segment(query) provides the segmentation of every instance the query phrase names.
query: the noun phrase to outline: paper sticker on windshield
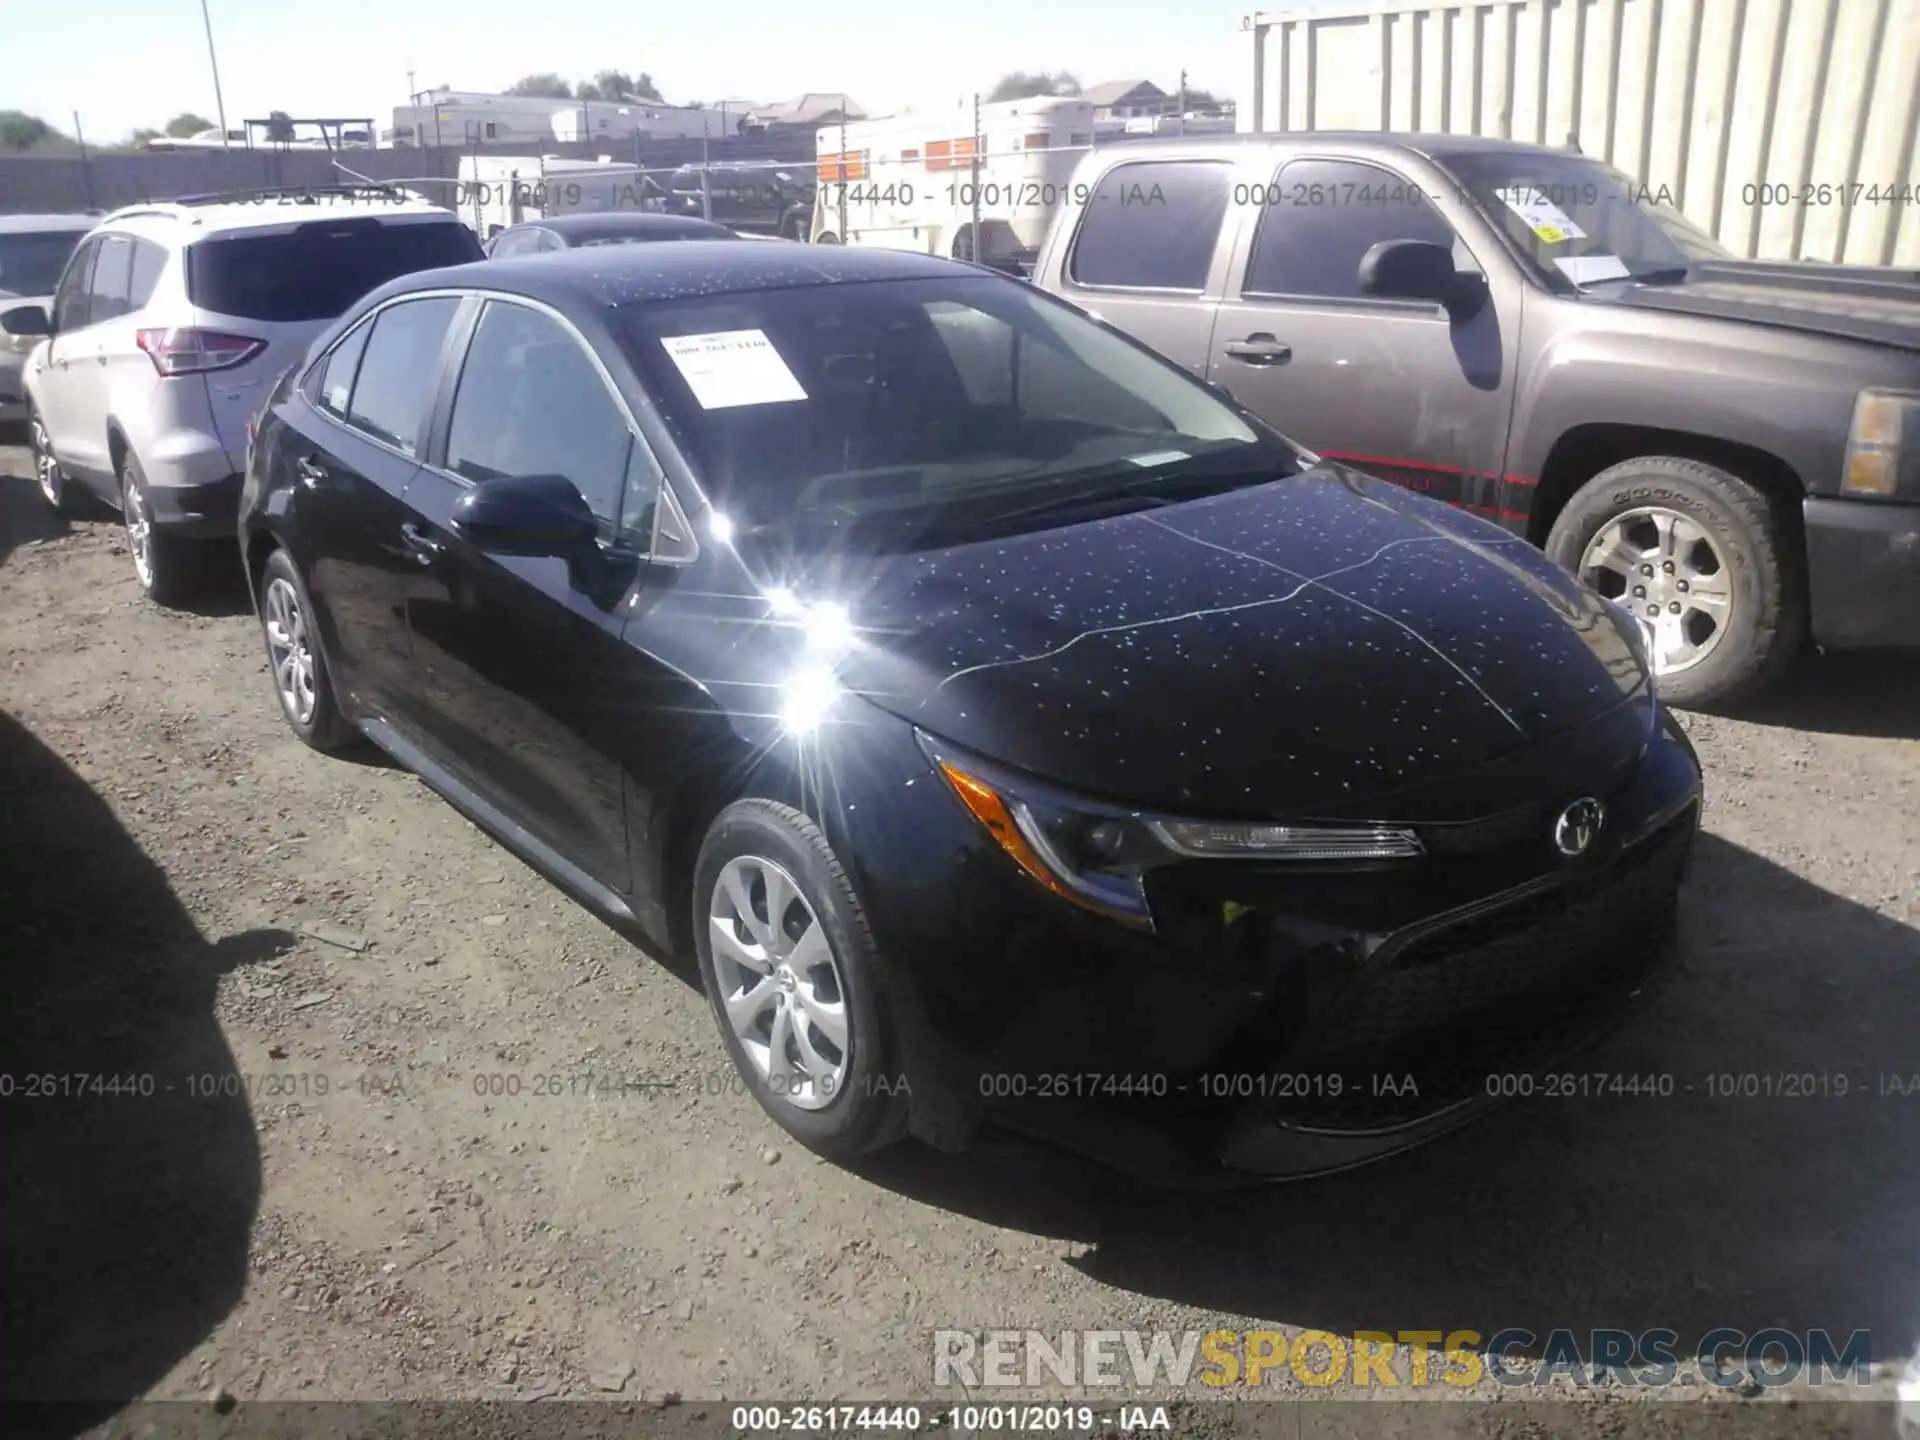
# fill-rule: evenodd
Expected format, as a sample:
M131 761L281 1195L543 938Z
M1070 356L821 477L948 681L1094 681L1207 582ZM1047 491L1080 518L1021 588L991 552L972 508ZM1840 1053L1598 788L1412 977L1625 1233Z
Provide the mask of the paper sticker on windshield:
M1185 460L1191 457L1185 452L1176 450L1166 450L1128 457L1131 463L1144 468L1149 468Z
M1539 238L1549 244L1557 244L1568 240L1585 238L1585 232L1543 192L1532 186L1522 185L1496 191L1496 196Z
M795 376L766 335L758 328L665 338L661 341L700 405L707 410L805 400L807 396Z
M1628 267L1619 257L1611 255L1588 255L1590 256L1556 258L1553 263L1575 286L1629 277L1631 273Z

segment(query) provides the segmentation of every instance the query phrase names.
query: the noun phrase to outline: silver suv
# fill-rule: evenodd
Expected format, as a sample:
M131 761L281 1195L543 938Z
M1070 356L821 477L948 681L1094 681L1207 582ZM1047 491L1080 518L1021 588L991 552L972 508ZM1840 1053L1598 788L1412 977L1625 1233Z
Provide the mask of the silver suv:
M89 492L121 510L138 579L160 604L184 598L204 572L204 539L233 537L251 419L275 380L302 356L316 335L364 294L398 275L481 260L479 242L451 212L389 190L344 190L209 197L125 208L108 215L77 249L62 274L50 308L17 305L0 313L0 329L14 336L48 335L27 360L25 384L37 480L48 502L65 514Z

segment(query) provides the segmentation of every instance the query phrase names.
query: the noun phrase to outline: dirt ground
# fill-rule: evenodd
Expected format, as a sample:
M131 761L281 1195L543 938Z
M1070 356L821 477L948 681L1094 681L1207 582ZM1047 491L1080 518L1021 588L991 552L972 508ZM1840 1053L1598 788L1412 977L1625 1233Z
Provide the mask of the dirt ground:
M324 759L296 743L275 710L256 627L238 584L185 615L143 602L111 516L65 526L41 508L18 445L0 449L0 949L4 949L6 1395L86 1400L94 1423L134 1396L273 1398L931 1399L935 1329L1387 1330L1673 1328L1688 1346L1712 1328L1869 1331L1882 1378L1920 1341L1920 1082L1920 951L1920 660L1811 659L1762 715L1687 719L1709 770L1707 830L1684 914L1684 967L1658 1006L1585 1062L1587 1070L1675 1076L1672 1095L1523 1101L1421 1151L1335 1179L1224 1196L1156 1195L1010 1141L960 1158L911 1147L857 1173L823 1164L786 1139L738 1088L688 970L638 952L395 767ZM1839 1433L1830 1417L1693 1389L1689 1401L1777 1410L1781 1434ZM1613 1403L1565 1399L1550 1429ZM1265 1394L1322 1399L1274 1373ZM117 1096L68 1077L118 1079Z

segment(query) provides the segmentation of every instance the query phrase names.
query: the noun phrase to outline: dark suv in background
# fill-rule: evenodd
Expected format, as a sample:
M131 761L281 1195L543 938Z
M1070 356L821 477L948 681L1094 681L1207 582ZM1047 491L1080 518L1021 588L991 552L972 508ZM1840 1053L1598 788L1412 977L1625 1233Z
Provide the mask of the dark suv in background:
M1486 516L1526 537L1650 625L1663 693L1678 704L1727 704L1759 690L1783 669L1806 634L1828 648L1920 647L1920 274L1886 268L1738 261L1649 189L1581 154L1472 137L1308 133L1139 144L1090 154L1069 191L1091 197L1056 218L1035 281L1160 350L1313 450Z
M708 218L731 229L778 235L792 239L806 239L811 221L816 183L805 167L765 166L741 164L707 166L704 197L701 165L687 165L676 171L670 179L667 213Z

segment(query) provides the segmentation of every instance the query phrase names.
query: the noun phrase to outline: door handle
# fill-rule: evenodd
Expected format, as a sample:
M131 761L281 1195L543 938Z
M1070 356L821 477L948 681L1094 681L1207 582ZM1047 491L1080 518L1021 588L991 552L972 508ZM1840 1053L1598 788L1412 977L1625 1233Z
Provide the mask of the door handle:
M1261 366L1284 362L1291 357L1291 345L1279 341L1271 334L1257 333L1240 340L1227 342L1223 347L1224 353L1230 357L1247 364Z
M421 565L429 565L443 552L444 546L409 521L401 525L401 535L406 548Z
M295 465L297 476L307 487L314 488L325 483L329 478L327 468L311 457L302 456L296 460Z

